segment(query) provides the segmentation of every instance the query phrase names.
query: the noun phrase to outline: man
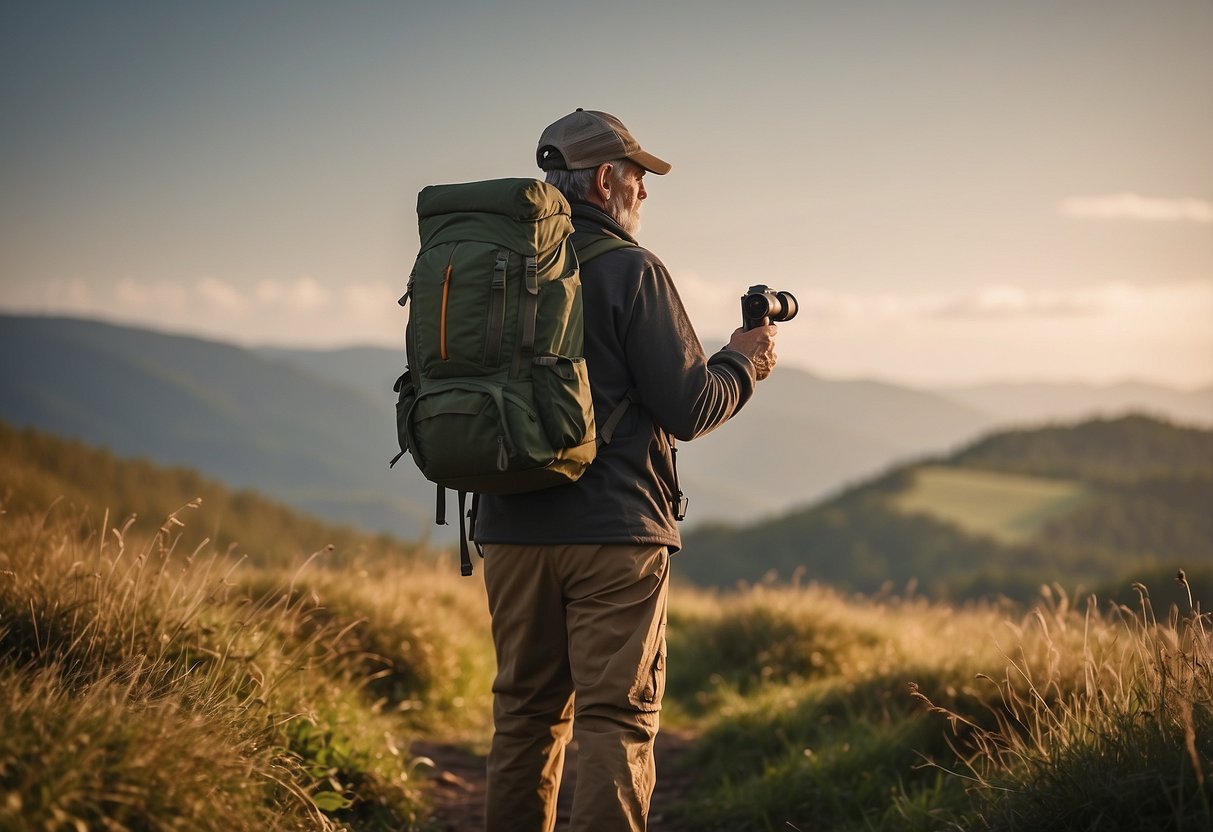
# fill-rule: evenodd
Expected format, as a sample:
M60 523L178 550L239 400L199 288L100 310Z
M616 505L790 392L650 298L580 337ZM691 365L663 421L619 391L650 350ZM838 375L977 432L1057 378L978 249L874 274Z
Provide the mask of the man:
M740 409L775 365L774 326L734 332L727 347L706 358L667 270L653 254L635 244L641 206L646 197L645 173L666 174L672 166L644 150L618 119L603 112L578 110L547 127L540 139L536 157L548 180L571 201L574 228L583 234L614 237L631 244L594 257L582 266L585 354L599 427L629 394L634 401L586 473L574 484L524 494L481 497L476 537L485 550L484 570L499 670L493 686L495 731L488 761L487 829L491 832L546 832L553 829L565 747L571 735L578 743L578 767L570 830L644 830L655 777L653 749L665 680L665 640L668 559L681 545L675 521L681 500L674 463L673 438L690 440L721 425Z

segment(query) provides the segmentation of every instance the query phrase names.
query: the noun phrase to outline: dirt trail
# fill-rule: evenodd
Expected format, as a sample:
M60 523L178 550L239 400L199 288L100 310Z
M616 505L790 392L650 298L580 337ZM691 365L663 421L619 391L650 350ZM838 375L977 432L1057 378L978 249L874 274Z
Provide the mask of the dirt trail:
M483 829L485 793L485 761L483 756L474 754L459 746L423 741L417 741L411 747L412 755L429 757L437 764L431 775L431 795L434 805L433 821L442 832L478 832ZM658 768L658 774L648 826L649 832L689 832L689 828L679 824L663 810L685 799L694 776L680 765L680 760L692 745L693 737L663 728L658 735L655 751ZM557 831L567 827L576 775L576 745L571 742L566 755L565 769L558 801Z

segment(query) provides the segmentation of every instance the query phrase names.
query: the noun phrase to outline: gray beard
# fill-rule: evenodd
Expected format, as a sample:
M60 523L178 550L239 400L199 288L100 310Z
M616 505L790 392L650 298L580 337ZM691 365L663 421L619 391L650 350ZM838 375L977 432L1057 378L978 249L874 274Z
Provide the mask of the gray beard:
M641 200L636 200L632 209L628 210L624 204L620 194L617 192L612 194L607 203L607 212L622 228L630 236L635 237L640 229L640 216Z

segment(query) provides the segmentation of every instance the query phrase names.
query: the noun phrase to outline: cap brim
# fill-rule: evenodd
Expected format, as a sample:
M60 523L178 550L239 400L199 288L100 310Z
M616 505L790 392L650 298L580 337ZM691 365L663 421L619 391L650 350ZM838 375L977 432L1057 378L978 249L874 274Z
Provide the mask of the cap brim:
M669 172L672 168L671 164L647 152L641 150L627 156L629 160L639 165L647 171L659 175L663 175Z

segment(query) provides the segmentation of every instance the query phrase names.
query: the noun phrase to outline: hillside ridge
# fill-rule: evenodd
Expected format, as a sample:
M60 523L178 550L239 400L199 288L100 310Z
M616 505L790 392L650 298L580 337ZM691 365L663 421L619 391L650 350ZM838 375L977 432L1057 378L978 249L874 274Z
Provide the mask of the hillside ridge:
M1213 430L1177 426L1145 416L1129 416L1059 427L999 432L981 438L952 454L926 457L857 484L826 502L747 525L704 527L687 536L681 570L693 582L717 586L799 576L869 593L912 582L934 596L958 598L1004 595L1026 599L1041 585L1059 581L1067 585L1113 586L1130 571L1173 576L1178 568L1207 569L1213 560ZM969 503L980 488L963 488L964 471L1040 478L1041 485L1067 482L1082 490L1060 489L1051 498L1044 487L1039 500L1026 502L1020 515L1006 512L1007 493L983 473L981 486L992 487L986 505ZM962 486L944 489L922 478L930 470L956 471ZM1015 523L1021 534L981 533L982 523ZM958 522L957 512L969 512L971 522Z
M182 527L180 547L188 552L207 539L215 550L245 553L258 565L295 563L310 553L299 548L301 540L334 547L328 563L351 562L371 550L406 559L421 556L423 548L387 535L374 535L322 520L247 489L235 489L186 467L160 465L144 458L126 458L78 440L61 437L31 428L17 428L0 421L0 507L6 515L35 514L51 511L90 518L108 515L110 525L118 529L132 516L160 522L194 502L205 507L206 526L191 522Z

